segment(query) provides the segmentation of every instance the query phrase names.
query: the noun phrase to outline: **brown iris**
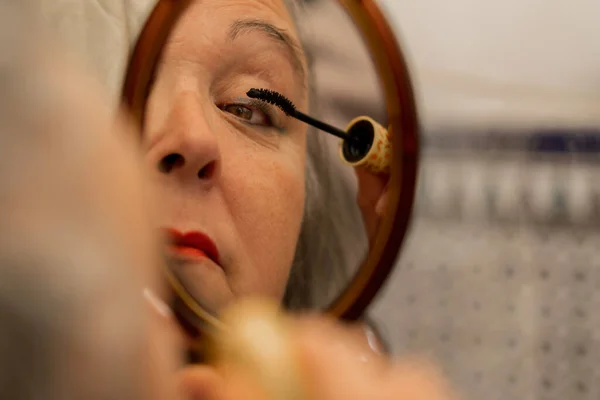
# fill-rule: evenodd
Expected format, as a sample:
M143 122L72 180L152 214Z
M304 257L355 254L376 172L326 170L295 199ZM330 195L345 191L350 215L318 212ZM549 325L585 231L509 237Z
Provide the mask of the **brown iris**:
M223 108L223 110L232 114L236 116L237 117L250 121L251 120L253 115L253 111L247 107L246 107L242 105L228 105Z

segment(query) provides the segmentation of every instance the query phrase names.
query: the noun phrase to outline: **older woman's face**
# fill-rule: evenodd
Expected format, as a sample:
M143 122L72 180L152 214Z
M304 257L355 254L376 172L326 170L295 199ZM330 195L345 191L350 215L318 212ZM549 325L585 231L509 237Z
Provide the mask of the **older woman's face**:
M205 0L192 2L170 37L148 101L145 135L147 160L153 170L156 184L161 194L164 210L163 227L183 233L196 232L201 234L178 239L171 250L195 293L200 293L210 308L220 307L236 296L254 294L280 298L284 292L300 229L304 205L305 126L270 106L252 101L244 94L251 88L266 88L280 92L302 109L308 106L305 59L291 18L282 0ZM217 246L217 255L204 235Z

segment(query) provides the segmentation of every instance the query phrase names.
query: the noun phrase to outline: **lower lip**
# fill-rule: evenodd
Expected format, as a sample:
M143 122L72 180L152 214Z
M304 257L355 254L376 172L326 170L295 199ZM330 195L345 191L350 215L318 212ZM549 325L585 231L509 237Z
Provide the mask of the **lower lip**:
M183 246L172 245L170 248L173 253L183 256L194 258L203 258L207 259L209 258L206 254L206 253L199 249L191 247Z

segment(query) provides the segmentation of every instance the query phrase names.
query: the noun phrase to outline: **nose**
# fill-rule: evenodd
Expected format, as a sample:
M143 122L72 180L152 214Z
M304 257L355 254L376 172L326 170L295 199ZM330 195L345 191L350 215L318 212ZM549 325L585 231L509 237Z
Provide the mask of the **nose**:
M175 103L157 132L149 131L151 145L148 151L148 158L154 169L164 175L170 175L182 180L199 182L205 185L212 185L220 172L221 158L217 135L205 113L199 103L193 98L187 98Z

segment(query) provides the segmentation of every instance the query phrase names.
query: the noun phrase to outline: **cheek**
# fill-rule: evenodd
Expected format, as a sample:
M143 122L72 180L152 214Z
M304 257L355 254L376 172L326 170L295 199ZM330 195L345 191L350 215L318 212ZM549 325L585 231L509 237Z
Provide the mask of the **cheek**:
M283 289L294 255L304 211L305 185L305 165L304 146L298 146L299 151L289 152L281 152L275 155L255 154L245 158L245 163L233 162L227 167L231 184L223 187L229 187L231 191L227 196L231 200L230 207L240 239L247 255L261 271L256 271L264 279L260 286L275 286L279 292Z

